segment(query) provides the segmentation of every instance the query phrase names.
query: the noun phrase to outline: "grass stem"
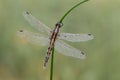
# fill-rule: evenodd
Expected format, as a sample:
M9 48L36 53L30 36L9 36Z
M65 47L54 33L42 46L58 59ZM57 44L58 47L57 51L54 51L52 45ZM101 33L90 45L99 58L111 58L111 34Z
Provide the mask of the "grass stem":
M60 20L59 22L62 23L64 19L70 12L81 4L90 0L83 0L83 1L77 4L68 10L63 16Z
M62 23L65 18L70 12L81 4L90 0L85 0L77 4L68 10L63 16L60 20L59 23ZM52 51L51 63L50 72L50 80L53 80L53 72L54 60L54 48L53 46Z
M50 74L50 80L53 80L53 70L54 58L54 46L52 49L52 54L51 61Z

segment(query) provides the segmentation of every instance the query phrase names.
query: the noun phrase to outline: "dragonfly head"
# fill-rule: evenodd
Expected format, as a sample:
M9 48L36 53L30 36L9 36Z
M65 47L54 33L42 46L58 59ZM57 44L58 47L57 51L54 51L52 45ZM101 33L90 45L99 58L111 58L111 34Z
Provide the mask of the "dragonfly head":
M63 25L64 24L59 22L54 26L59 26L60 29Z

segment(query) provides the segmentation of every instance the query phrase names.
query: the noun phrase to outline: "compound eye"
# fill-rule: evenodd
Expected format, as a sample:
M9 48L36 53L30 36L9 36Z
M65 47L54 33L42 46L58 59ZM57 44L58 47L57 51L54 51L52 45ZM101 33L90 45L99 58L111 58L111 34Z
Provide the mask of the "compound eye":
M63 23L59 23L59 24L62 28L63 24Z
M59 22L55 25L60 27L64 26L62 25L64 24Z

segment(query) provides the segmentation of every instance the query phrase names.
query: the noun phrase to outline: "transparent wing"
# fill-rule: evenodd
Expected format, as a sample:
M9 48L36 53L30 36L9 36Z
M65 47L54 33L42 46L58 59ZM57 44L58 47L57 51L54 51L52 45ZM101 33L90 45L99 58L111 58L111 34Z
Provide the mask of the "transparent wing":
M73 42L77 42L86 41L90 40L94 38L94 36L90 34L78 34L64 33L59 33L58 38L61 39Z
M60 40L56 40L55 45L55 50L59 51L58 52L67 56L71 56L77 58L84 59L86 56L84 53L73 47L67 44Z
M24 30L19 30L17 33L18 36L22 38L24 38L29 42L33 44L39 45L43 46L48 45L49 41L49 38L47 36L36 33L34 33Z
M47 32L49 34L51 30L51 29L44 24L42 23L28 12L23 12L23 14L24 18L28 21L30 25L42 32Z

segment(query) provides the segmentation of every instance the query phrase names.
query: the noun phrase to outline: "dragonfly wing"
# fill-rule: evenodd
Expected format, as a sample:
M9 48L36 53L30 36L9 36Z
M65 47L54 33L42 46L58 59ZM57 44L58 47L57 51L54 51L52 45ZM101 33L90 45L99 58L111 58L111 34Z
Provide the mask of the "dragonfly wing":
M84 53L73 47L65 43L61 40L56 40L55 44L55 48L58 52L67 56L71 56L77 58L83 59L87 57L86 56L85 53Z
M46 38L45 35L37 34L39 33L34 33L24 30L19 30L17 33L18 36L22 38L24 38L29 42L33 44L39 45L43 46L48 45L49 41L49 39L46 35Z
M66 40L72 42L77 42L86 41L90 40L94 38L94 36L90 34L78 34L64 33L59 33L59 34L58 38L61 39Z
M51 30L51 29L44 24L42 23L28 12L23 12L23 14L24 18L28 21L30 25L42 32L47 32L49 34Z

